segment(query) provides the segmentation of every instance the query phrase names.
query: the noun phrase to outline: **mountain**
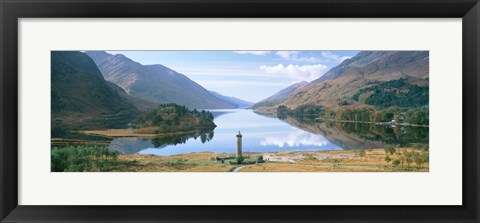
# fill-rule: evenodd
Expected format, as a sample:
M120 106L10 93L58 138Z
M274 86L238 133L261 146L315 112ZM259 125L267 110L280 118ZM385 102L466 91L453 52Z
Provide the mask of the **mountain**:
M220 93L213 91L209 91L210 93L216 97L228 102L229 102L236 105L239 108L246 108L254 104L255 103L246 101L233 97L221 95Z
M109 87L113 90L120 96L126 100L127 100L136 107L139 111L146 112L151 110L159 106L159 104L141 99L127 94L124 90L115 84L111 82L106 81Z
M52 136L56 129L72 129L114 127L124 126L138 114L139 112L135 105L127 98L121 96L121 91L113 84L105 81L101 73L92 59L83 53L74 51L51 51L51 104L52 126Z
M311 82L310 84L320 83L326 80L335 79L349 69L349 68L356 67L360 68L390 55L395 54L396 51L362 51L355 56L349 59L344 60L342 63L336 66L331 69L326 73L319 78Z
M174 103L186 106L190 108L205 109L236 108L237 106L230 102L220 99L201 86L184 75L159 64L153 65L143 65L128 58L121 54L112 55L102 51L88 51L84 52L91 57L95 62L106 80L114 83L123 89L130 95L148 101L161 104L170 103Z
M375 108L378 103L384 106L403 106L409 103L404 103L412 93L408 91L411 89L416 96L427 96L427 100L417 101L414 106L428 105L429 61L429 51L362 51L353 57L344 61L337 66L332 68L323 76L311 82L303 88L292 93L280 103L274 106L284 105L289 108L294 109L302 105L309 104L320 105L326 109L331 110L336 110L346 108ZM396 102L402 102L403 104L396 104ZM384 100L390 100L387 104Z
M304 81L303 82L299 82L292 85L277 92L271 96L259 102L252 106L252 108L265 107L273 106L274 105L279 104L283 101L282 100L286 98L291 94L304 87L309 83Z
M309 83L304 81L302 82L296 83L286 88L281 90L273 95L263 100L264 101L269 101L283 99L285 98L292 93L304 87Z

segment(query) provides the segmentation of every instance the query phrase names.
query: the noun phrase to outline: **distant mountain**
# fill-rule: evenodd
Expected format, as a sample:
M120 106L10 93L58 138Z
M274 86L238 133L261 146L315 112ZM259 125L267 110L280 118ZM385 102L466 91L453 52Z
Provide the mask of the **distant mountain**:
M302 88L292 92L286 97L280 100L270 100L271 103L260 104L264 111L270 111L280 105L284 105L291 109L307 104L320 105L324 108L330 110L337 110L343 108L370 108L390 106L417 106L428 105L429 61L429 51L362 51L353 57L344 61L331 69L321 77L301 87ZM410 96L423 97L425 99L417 100L411 105L408 100Z
M266 101L277 100L286 98L289 95L294 92L302 88L308 84L308 82L302 81L304 82L299 82L292 85L286 88L279 91L273 95L263 100Z
M190 108L205 109L236 108L237 106L230 102L220 99L201 86L184 75L159 64L155 65L143 65L128 58L120 54L112 55L102 51L88 51L84 52L91 57L95 62L106 80L114 83L123 89L128 94L144 100L160 104L169 103L174 103L186 106Z
M397 97L407 97L406 90L415 88L410 85L425 87L428 93L429 73L429 51L363 51L330 70L324 75L318 79L313 81L303 88L289 95L282 104L290 108L295 108L303 104L313 104L320 105L327 109L374 107L376 106L365 102L368 101L368 97L375 97L375 100L393 100L393 97L389 98L382 97L374 94L384 94L387 90L391 92L393 90L398 93L396 99L390 103L383 103L383 105L388 104L395 106L395 101L405 101ZM354 100L354 95L363 89L371 89L363 91L368 94L362 94L361 100ZM400 84L403 89L394 89L392 80L403 80L395 84ZM380 88L373 88L375 86L389 81Z
M52 126L52 134L55 129L87 128L119 127L124 126L138 114L139 112L135 105L127 98L121 96L121 90L110 82L105 81L101 73L92 59L84 53L72 51L51 51L51 104Z
M235 104L238 108L246 108L254 104L255 103L246 101L233 97L221 95L220 93L213 91L208 91L216 97L228 102Z
M281 103L283 99L285 99L291 94L304 87L309 83L304 81L303 82L299 82L292 85L277 92L271 96L259 102L252 106L253 108L258 107L267 107L275 105Z

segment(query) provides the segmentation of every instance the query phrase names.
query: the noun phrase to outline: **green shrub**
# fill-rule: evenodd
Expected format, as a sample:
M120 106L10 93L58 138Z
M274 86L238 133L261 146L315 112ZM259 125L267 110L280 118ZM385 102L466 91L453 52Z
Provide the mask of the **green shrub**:
M242 156L238 156L240 157L236 157L235 159L238 164L239 164L243 163L244 159L244 157Z
M388 155L385 157L385 160L388 164L391 160L391 159Z
M393 146L389 145L387 145L385 149L385 153L388 154L393 155L395 152L395 148Z
M102 171L107 171L113 166L118 165L117 157L119 153L115 151L109 151L107 147L95 146L68 146L64 147L56 147L52 148L51 153L51 172L79 172Z
M396 159L394 160L393 160L392 164L395 166L397 166L401 163L400 160Z

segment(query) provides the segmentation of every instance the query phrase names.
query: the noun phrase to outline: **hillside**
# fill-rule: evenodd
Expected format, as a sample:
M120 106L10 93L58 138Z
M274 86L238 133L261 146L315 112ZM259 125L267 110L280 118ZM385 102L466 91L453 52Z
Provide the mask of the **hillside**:
M350 109L361 108L376 108L375 104L364 102L370 97L381 98L377 94L383 94L386 92L380 89L374 90L363 90L383 83L402 79L405 84L403 90L413 89L410 85L414 85L420 87L424 87L423 92L428 92L429 72L429 51L415 51L373 52L365 51L359 53L351 59L346 60L339 65L331 69L323 76L318 79L313 81L303 88L289 95L281 104L291 108L295 108L305 104L312 104L319 105L328 110ZM361 99L352 97L360 91L369 92L368 94L363 94ZM396 95L400 97L407 96L410 94L406 93ZM400 105L390 104L389 106L402 106ZM384 108L387 103L379 107ZM426 104L428 105L428 95Z
M89 51L85 53L90 56L95 62L106 80L114 83L124 89L127 94L148 101L160 104L169 103L174 103L186 106L190 108L209 109L232 108L238 107L234 104L214 96L207 90L184 75L159 64L153 65L143 65L128 58L120 54L113 55L100 51Z
M244 100L233 97L221 95L220 93L213 91L209 91L210 93L216 97L228 102L229 102L235 105L239 108L246 108L254 104L253 102L249 102Z
M302 82L296 83L286 88L281 90L273 95L263 100L264 101L269 101L283 99L287 97L292 93L304 87L309 83L304 81Z
M70 51L51 51L51 104L52 126L52 136L56 129L117 127L124 126L139 113L134 104L126 98L121 96L113 84L109 83L105 80L92 59L88 56L80 52Z
M291 94L304 87L309 83L304 81L303 82L299 82L289 86L277 92L271 96L253 105L252 108L267 107L274 106L279 104Z
M108 86L118 94L118 95L127 100L132 104L140 111L142 111L142 112L151 110L157 107L159 104L141 99L127 94L124 90L112 82L106 81Z

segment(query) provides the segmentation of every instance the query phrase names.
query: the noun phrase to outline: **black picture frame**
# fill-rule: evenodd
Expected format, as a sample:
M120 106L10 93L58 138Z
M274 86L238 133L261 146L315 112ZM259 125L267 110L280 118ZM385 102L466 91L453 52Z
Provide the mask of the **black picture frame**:
M0 29L1 43L0 64L1 70L0 81L1 85L0 96L1 103L0 122L0 222L473 222L479 222L479 167L480 159L478 151L479 103L479 35L480 5L477 0L291 0L123 0L116 1L96 0L0 0L1 25ZM18 18L74 18L76 17L96 18L171 17L200 17L223 18L231 17L268 18L318 17L351 18L462 18L463 70L462 78L463 110L463 205L459 206L32 206L18 205L18 121Z

